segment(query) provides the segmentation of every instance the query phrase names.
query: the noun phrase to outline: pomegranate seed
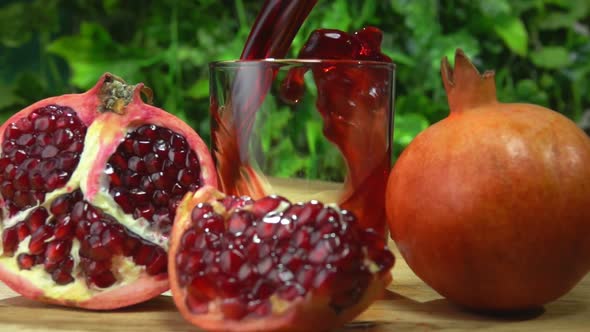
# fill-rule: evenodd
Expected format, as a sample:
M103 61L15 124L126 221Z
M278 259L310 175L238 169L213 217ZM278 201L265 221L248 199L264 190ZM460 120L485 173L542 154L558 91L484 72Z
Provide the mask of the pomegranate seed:
M161 190L155 190L152 197L152 200L156 206L165 206L169 203L170 198L169 194L165 191Z
M146 167L145 163L142 158L141 158L137 156L132 156L128 161L128 169L134 172L140 172L142 173L146 171Z
M9 182L4 182L1 187L0 192L5 200L10 200L14 197L15 189L13 184Z
M233 234L237 236L244 232L249 225L251 225L254 219L254 215L250 212L245 210L237 211L230 216L227 222L228 224L228 231Z
M109 164L112 165L113 168L117 170L126 170L127 168L127 162L124 156L117 154L115 154L111 156L109 160Z
M121 143L121 149L124 153L128 154L132 154L133 153L133 149L134 139L128 137L124 139L123 143Z
M64 148L68 146L72 141L74 137L74 135L72 131L68 128L61 128L57 130L56 130L53 136L53 138L52 143L56 146L60 148Z
M112 185L117 187L118 186L122 186L123 184L120 176L118 175L120 174L113 173L108 175ZM107 165L107 167L110 167L110 165ZM106 173L106 170L105 171Z
M138 140L133 142L133 151L136 155L140 156L144 156L150 152L152 151L152 145L151 141L147 140Z
M66 194L67 195L62 195L55 199L52 203L50 208L50 212L54 215L60 215L70 211L71 205L71 199L70 195Z
M17 145L24 147L27 147L32 145L35 141L35 137L31 134L29 134L28 133L20 136L16 141Z
M86 272L87 275L98 275L110 269L111 265L110 261L95 261L85 257L81 257L81 263L82 267Z
M13 203L18 207L22 209L27 208L31 206L31 198L32 198L29 192L25 191L16 191L14 194L13 199Z
M285 300L290 301L302 296L305 295L306 291L303 287L297 284L286 284L278 290L278 293L279 297Z
M16 176L14 178L13 183L16 190L25 190L29 188L29 179L27 174L25 170L22 170L17 172Z
M154 153L151 153L144 157L145 165L145 169L150 173L154 173L162 171L163 164L163 160L162 159L158 154Z
M300 213L296 219L297 224L305 225L310 223L314 223L318 214L324 208L323 204L317 201L312 200L307 204L303 207Z
M241 300L235 299L224 299L220 306L220 309L225 319L239 320L243 318L248 313L246 304L244 304Z
M17 139L23 132L13 123L7 127L4 133L4 139L7 140Z
M197 237L197 231L194 229L189 229L188 231L184 233L181 239L181 247L184 249L188 249L192 248L194 244Z
M249 296L253 299L266 299L272 295L275 291L276 289L275 285L263 279L259 279L253 288Z
M70 274L70 272L63 271L62 269L57 269L52 272L52 279L56 284L61 285L65 285L70 283L74 281L74 279Z
M148 193L140 189L134 188L129 191L130 199L145 203L147 201L148 197Z
M222 271L230 275L236 275L244 262L244 258L241 252L234 250L229 251L225 251L221 253L220 258L220 266Z
M19 164L21 164L26 160L28 156L26 151L21 149L19 149L15 151L13 157L12 156L13 161Z
M121 226L116 225L112 225L101 233L101 240L103 247L110 248L111 254L118 254L123 253L124 249L124 239L125 235L124 231Z
M259 274L264 275L270 272L270 271L273 267L273 260L270 256L266 256L257 264L257 270Z
M136 208L133 213L133 216L135 219L144 218L148 220L151 220L155 212L155 208L150 205L146 205L148 206L140 207Z
M66 150L66 151L71 152L81 153L84 147L83 142L78 141L74 141Z
M44 188L45 180L41 174L39 173L30 173L29 176L29 182L32 189L36 189L36 190Z
M260 199L260 200L255 201L252 207L252 211L257 218L259 218L267 214L271 211L275 210L282 202L289 202L285 198L280 196L275 195L271 195Z
M215 281L210 279L206 276L196 276L192 281L190 285L187 289L192 296L198 295L199 296L204 297L209 300L217 297L217 294L215 285Z
M46 259L53 261L60 261L64 259L69 252L71 248L71 242L61 241L51 241L47 246L45 251L45 255Z
M30 242L29 243L29 252L34 255L38 255L44 252L46 245L45 241L53 236L53 229L48 225L43 225L38 228L32 233Z
M70 174L68 173L69 172L56 170L51 173L47 179L45 187L47 191L51 191L64 186L69 178Z
M18 244L18 233L16 227L11 227L13 228L6 228L2 234L2 239L3 251L5 256L10 256L16 251Z
M188 146L186 140L180 135L176 133L174 133L170 139L170 147L177 150L185 149Z
M157 248L150 263L146 266L146 272L151 275L156 275L160 273L165 272L167 267L167 256L166 252L162 249L161 248Z
M146 180L142 178L140 174L131 172L132 171L126 171L124 175L122 177L122 181L123 185L127 188L134 188L140 186L140 184L144 182Z
M42 116L44 117L39 117L34 120L33 123L33 127L35 131L51 131L55 129L55 116Z
M203 270L204 268L204 262L203 264L202 256L198 253L192 253L190 254L192 255L188 256L185 268L185 272L189 275L193 275Z
M218 234L222 233L225 229L224 221L222 217L220 215L216 214L212 214L209 218L204 218L199 221L199 228L203 229L206 233L207 232Z
M197 300L194 296L190 295L186 297L186 303L187 307L191 310L192 313L197 314L204 314L208 313L208 308L209 304L207 299L201 301Z
M83 240L80 250L80 255L83 255L94 260L101 261L109 259L113 256L109 248L104 245L100 236L94 235L84 241Z
M213 209L211 205L207 203L200 203L192 210L191 214L191 218L192 222L196 224L204 216L213 213Z
M140 242L136 237L132 236L128 236L124 241L123 246L123 254L126 256L130 256L134 255L140 246Z
M21 118L16 124L17 128L22 132L30 132L32 128L32 124L30 120L26 118Z
M45 259L45 260L43 263L45 271L46 271L50 273L54 271L61 265L61 261L54 261L49 259Z
M69 239L73 237L74 229L75 224L71 220L70 214L58 219L56 226L55 225L54 237L59 240L65 239Z
M134 262L139 265L145 265L152 261L154 254L154 250L153 246L146 244L142 244L137 251L134 257Z
M118 187L111 190L111 195L117 204L122 208L125 213L132 213L133 209L132 204L131 204L127 190L121 187Z
M159 172L151 174L150 179L151 181L157 189L164 190L168 187L167 184L166 180L164 176L163 172Z
M261 317L267 316L271 313L272 307L271 303L267 300L253 300L248 302L248 307L250 312L251 312L255 315Z
M30 235L30 231L28 225L24 222L19 222L19 223L15 225L16 231L17 229L18 240L19 242L24 240L26 237Z
M35 264L36 260L35 256L23 253L22 253L18 255L17 259L17 263L20 269L27 270L31 269Z
M256 230L258 237L262 239L268 239L272 238L275 234L278 227L278 224L274 222L267 222L269 221L273 221L275 220L270 219L275 217L271 216L272 217L268 219L265 218L262 222L257 223ZM280 214L276 217L280 218Z
M88 277L88 281L92 284L93 284L97 287L102 288L106 288L111 286L116 282L116 278L110 270L106 270L101 273L96 275L92 275Z
M41 157L45 159L54 157L58 154L59 150L58 148L52 145L47 145L49 146L45 146L41 153Z

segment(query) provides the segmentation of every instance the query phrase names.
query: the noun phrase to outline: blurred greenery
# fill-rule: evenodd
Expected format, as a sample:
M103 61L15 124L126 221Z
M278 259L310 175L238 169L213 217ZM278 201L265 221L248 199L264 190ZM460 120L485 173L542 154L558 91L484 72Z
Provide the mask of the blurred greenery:
M155 92L155 104L183 118L196 128L205 140L209 141L208 104L208 61L238 58L262 0L129 1L117 0L51 0L5 1L0 6L0 122L24 106L44 97L88 89L104 71L112 72L131 82L145 81ZM439 73L442 56L452 57L457 46L464 49L480 70L496 69L498 92L500 100L536 103L556 110L578 122L590 107L590 26L590 2L577 0L383 0L375 1L353 0L321 0L296 37L291 52L293 57L312 30L322 27L351 31L367 25L377 26L384 31L383 49L397 64L396 118L394 139L396 155L421 131L448 114L448 108ZM288 121L272 121L277 133L288 125ZM293 148L286 142L280 148L280 154L289 154ZM314 138L321 129L317 125L316 132L307 133L308 137Z

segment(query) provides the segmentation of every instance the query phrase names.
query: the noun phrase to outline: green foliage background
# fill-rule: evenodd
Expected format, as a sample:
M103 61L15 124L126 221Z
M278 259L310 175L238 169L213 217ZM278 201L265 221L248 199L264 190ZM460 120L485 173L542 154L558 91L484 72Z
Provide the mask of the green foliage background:
M143 81L155 90L155 104L183 118L195 127L205 140L209 140L208 107L208 61L238 58L262 0L127 1L121 0L52 0L4 1L0 5L0 123L24 106L44 97L88 89L104 71L112 72L131 82ZM397 62L396 118L394 139L396 155L423 129L447 115L448 108L439 73L442 56L452 57L457 47L463 48L481 70L496 69L499 98L504 101L519 101L540 104L559 111L577 122L590 104L590 2L575 0L320 0L296 38L290 54L294 56L312 30L322 27L351 31L367 25L377 26L385 32L383 50ZM287 130L288 122L276 121L276 132Z

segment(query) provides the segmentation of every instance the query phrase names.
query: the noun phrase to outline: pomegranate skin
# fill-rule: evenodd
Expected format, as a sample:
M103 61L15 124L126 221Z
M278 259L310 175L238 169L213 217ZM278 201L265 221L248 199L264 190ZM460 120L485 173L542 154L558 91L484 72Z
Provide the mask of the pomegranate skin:
M468 99L453 104L450 97L451 115L418 135L402 154L390 173L386 198L386 209L392 237L411 268L421 279L450 301L473 309L499 311L528 309L541 306L562 296L574 287L590 269L590 139L570 120L558 113L542 107L528 104L504 104L494 101L466 109L458 107Z

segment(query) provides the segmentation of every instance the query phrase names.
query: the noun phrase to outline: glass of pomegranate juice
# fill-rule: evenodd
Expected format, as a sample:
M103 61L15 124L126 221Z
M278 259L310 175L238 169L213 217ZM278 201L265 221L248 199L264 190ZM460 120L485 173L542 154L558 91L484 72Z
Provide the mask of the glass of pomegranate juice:
M213 62L210 66L210 106L213 155L219 176L221 189L228 194L250 196L256 199L269 194L277 194L294 202L316 200L326 203L336 203L342 208L353 212L363 226L385 234L384 194L392 157L391 145L393 117L395 66L390 62L359 60L284 60L266 59Z

